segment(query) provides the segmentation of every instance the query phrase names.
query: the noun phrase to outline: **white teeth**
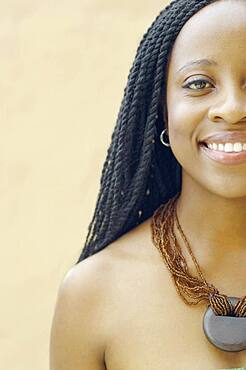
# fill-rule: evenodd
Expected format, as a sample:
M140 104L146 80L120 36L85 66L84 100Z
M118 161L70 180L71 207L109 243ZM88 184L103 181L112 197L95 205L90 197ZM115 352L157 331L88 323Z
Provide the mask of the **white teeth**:
M207 144L208 148L212 150L219 151L228 152L226 153L233 152L237 152L246 151L246 143L242 143L239 142L235 143L224 143L226 144L218 143L220 144L215 143L211 143Z
M235 152L241 152L243 149L243 145L240 143L235 143L234 146L234 148L233 148Z
M224 149L225 152L232 152L233 150L233 144L231 143L226 143Z

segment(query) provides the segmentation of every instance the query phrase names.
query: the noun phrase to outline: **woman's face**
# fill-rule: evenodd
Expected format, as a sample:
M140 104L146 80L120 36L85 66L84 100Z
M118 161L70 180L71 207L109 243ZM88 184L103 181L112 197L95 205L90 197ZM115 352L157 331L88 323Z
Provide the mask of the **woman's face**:
M211 192L227 198L232 198L246 196L246 161L239 152L228 154L232 150L240 151L241 145L236 143L246 144L246 2L242 0L223 0L211 4L204 8L196 14L184 25L175 42L169 62L167 81L167 108L168 130L171 148L176 158L183 168L182 172L183 180L189 179ZM213 149L204 148L199 144L204 141L217 144Z

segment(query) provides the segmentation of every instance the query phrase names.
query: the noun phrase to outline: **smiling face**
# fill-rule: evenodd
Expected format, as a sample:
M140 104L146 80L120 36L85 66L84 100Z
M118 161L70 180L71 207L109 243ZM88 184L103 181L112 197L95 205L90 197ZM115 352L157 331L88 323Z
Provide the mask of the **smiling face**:
M196 14L184 25L175 42L169 61L167 81L167 106L168 132L172 151L182 168L182 186L192 184L226 198L246 197L246 152L225 154L223 150L232 151L232 146L226 148L222 144L229 143L246 143L246 2L241 0L223 0L212 3L201 10ZM217 148L209 149L200 145L202 141L218 144ZM240 145L236 144L235 150L244 149Z

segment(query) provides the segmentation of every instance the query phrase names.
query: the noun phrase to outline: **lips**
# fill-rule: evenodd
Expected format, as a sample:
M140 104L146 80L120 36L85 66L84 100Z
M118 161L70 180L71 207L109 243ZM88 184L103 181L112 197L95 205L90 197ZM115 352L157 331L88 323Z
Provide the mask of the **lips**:
M232 153L221 152L219 151L209 149L206 145L200 145L201 152L207 157L211 160L226 165L234 165L245 164L246 162L246 151L244 151L237 153L236 152Z
M203 139L199 141L199 143L206 144L214 143L219 144L219 143L223 144L227 143L231 143L233 144L238 142L245 143L246 143L246 130L244 131L226 131L218 133L212 134Z

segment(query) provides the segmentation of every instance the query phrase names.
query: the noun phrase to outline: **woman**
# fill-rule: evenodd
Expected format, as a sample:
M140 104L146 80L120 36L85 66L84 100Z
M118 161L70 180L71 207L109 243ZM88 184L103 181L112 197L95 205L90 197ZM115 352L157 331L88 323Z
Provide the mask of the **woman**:
M210 369L246 366L245 337L238 343L232 335L245 335L245 315L246 272L245 268L246 248L246 69L246 2L242 0L176 0L166 7L146 33L139 47L130 75L102 175L100 193L85 245L77 264L68 272L60 287L51 331L51 370L119 370ZM219 332L211 322L214 317L226 320L224 338L219 338ZM176 208L176 223L172 223Z

